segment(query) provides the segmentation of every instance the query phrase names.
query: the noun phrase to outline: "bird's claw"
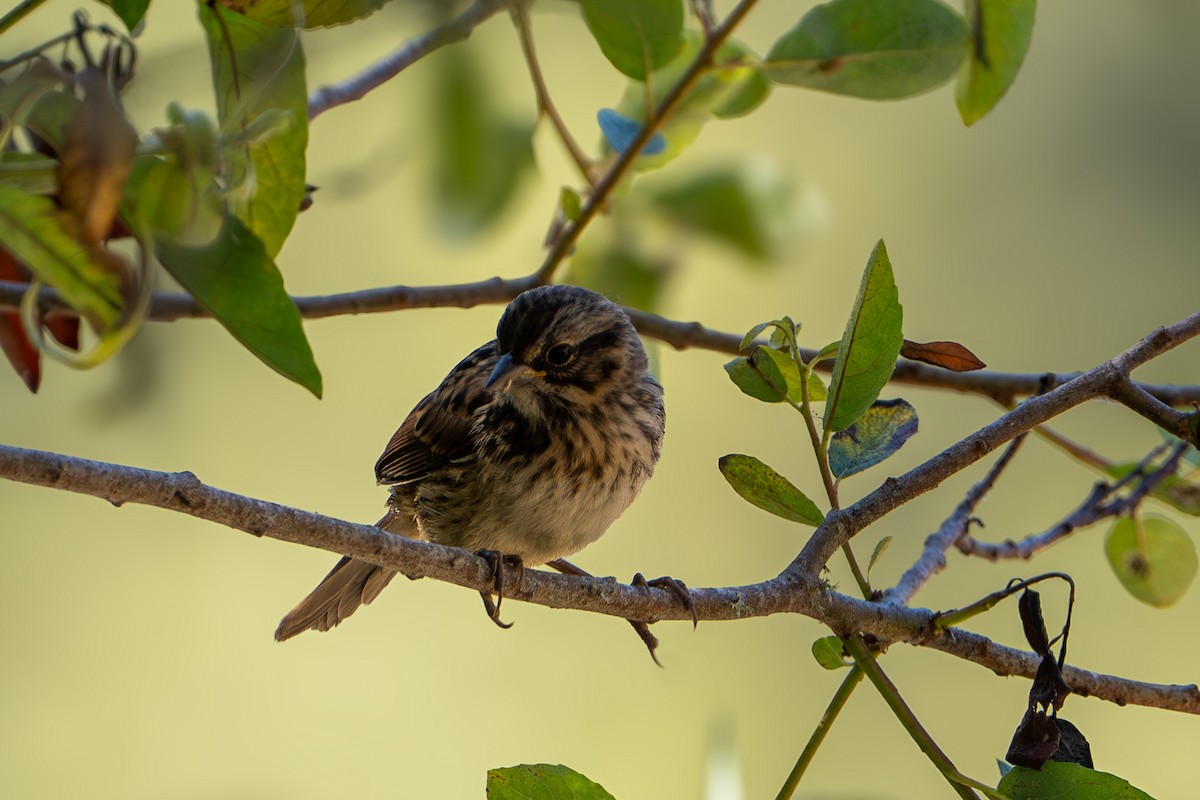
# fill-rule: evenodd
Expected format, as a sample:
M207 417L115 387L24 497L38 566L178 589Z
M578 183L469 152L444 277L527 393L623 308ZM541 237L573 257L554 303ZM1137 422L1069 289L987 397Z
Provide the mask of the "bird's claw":
M513 623L504 623L499 617L505 589L504 566L511 566L518 571L518 587L523 582L524 572L524 565L520 556L500 553L496 551L483 549L475 554L485 559L488 563L493 584L493 592L481 591L480 595L489 618L500 628L507 629L511 627ZM492 599L492 592L497 597L494 603Z
M634 575L630 585L646 588L657 588L666 590L675 597L686 610L690 613L694 628L698 627L698 612L693 598L685 583L668 576L659 577L648 581L640 572Z

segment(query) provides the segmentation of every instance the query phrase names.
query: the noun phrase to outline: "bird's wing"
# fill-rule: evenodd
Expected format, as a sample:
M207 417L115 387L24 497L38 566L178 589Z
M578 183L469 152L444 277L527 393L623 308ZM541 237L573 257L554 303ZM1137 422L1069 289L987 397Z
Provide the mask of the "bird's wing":
M430 471L471 454L470 432L475 410L490 402L492 395L485 384L498 358L496 342L492 341L478 348L459 363L435 390L418 403L392 437L376 465L377 481L382 484L399 484L421 479Z

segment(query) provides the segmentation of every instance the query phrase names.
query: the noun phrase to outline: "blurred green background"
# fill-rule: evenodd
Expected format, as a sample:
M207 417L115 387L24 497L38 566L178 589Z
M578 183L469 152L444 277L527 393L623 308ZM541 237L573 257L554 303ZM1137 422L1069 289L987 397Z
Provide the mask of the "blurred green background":
M659 624L661 671L620 620L512 603L507 633L486 621L475 593L429 581L399 582L342 628L277 645L270 636L279 618L326 573L334 555L241 535L186 516L1 482L0 601L7 610L0 682L0 794L9 797L180 798L481 797L488 767L565 762L623 798L773 797L842 676L818 668L808 648L825 631L807 618L779 616L730 624ZM1062 0L1042 4L1025 70L995 112L968 131L957 119L950 87L907 102L873 103L781 88L749 118L710 125L663 179L746 158L795 182L801 229L773 269L752 269L733 251L699 242L667 242L681 250L662 313L734 332L785 313L803 321L810 346L839 337L865 260L876 239L885 237L897 273L908 338L962 340L998 371L1076 370L1092 366L1195 309L1200 293L1194 230L1200 210L1199 4L1167 0L1112 4ZM385 496L370 468L397 423L467 350L491 337L500 308L423 310L307 322L326 388L321 402L263 367L210 320L150 324L118 359L86 374L49 364L40 395L31 397L13 374L0 374L0 442L164 470L190 470L214 486L361 522L377 519ZM429 207L430 96L438 64L431 58L356 104L331 111L313 122L308 179L322 188L277 260L294 295L396 284L447 283L525 274L534 268L559 186L577 181L547 128L534 141L539 173L492 232L472 242L447 240ZM671 574L695 586L735 585L774 576L801 547L808 530L767 515L737 498L716 470L719 455L755 454L813 491L818 485L796 415L746 399L726 378L719 354L658 348L669 416L667 448L655 478L611 532L574 559L598 575ZM959 607L1014 576L1064 569L1079 582L1069 658L1084 668L1173 684L1197 680L1199 591L1161 612L1128 598L1103 561L1102 528L1080 532L1031 563L952 562L915 600L926 607ZM883 663L921 719L964 772L990 782L1023 710L1029 684L926 650L897 645ZM865 684L832 731L798 796L808 798L938 798L951 792ZM1089 736L1097 764L1159 797L1180 797L1194 785L1197 720L1184 715L1073 697L1063 712ZM150 10L128 108L142 130L161 122L167 101L212 109L206 50L190 5L159 2ZM586 147L595 144L595 109L614 104L623 88L568 3L547 3L533 18L552 96ZM989 538L1017 537L1046 528L1081 500L1095 475L1032 440L980 513ZM999 409L983 399L897 387L921 414L921 432L893 459L842 487L847 502L995 418ZM396 2L368 21L307 36L311 88L344 77L422 29L422 15ZM882 535L895 536L875 582L894 580L981 471L979 467L886 518L855 541L864 556ZM1160 440L1150 426L1119 406L1096 404L1064 417L1056 427L1114 459L1137 459ZM534 107L512 26L499 14L469 39L502 106L531 121ZM811 4L763 0L739 34L761 52ZM4 38L8 54L65 28L74 3L50 2ZM1140 379L1200 383L1195 344L1143 368ZM1010 645L1023 643L1011 603L971 626ZM1045 592L1051 628L1062 615L1062 592ZM708 776L714 764L736 765L736 780Z

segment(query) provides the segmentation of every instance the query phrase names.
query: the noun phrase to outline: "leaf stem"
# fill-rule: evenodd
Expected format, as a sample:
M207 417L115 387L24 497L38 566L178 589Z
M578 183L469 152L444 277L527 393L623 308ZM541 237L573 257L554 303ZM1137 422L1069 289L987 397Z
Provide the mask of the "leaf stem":
M897 688L884 672L860 635L856 634L844 640L847 650L874 685L899 721L925 755L943 775L958 795L966 800L979 800L977 794L971 789L977 789L994 798L1005 797L989 787L962 774L924 728L903 699Z
M524 0L512 0L510 10L519 38L537 100L539 113L544 113L550 121L571 158L584 179L591 187L595 188L595 182L592 176L592 163L572 136L552 101L535 51L530 22Z
M850 669L829 704L777 796L776 800L788 800L792 797L806 770L839 714L864 676L863 670L856 663Z
M45 2L45 0L23 0L17 6L12 9L0 19L0 34L5 32L27 15Z
M828 449L830 432L827 428L822 436L818 434L810 403L808 388L808 379L812 371L802 360L797 343L793 336L789 334L789 344L792 356L801 372L801 411L810 435L819 469L829 502L832 509L840 509L837 483L832 474L828 458ZM848 540L840 546L846 558L852 574L864 598L870 600L873 593L868 580L857 561Z

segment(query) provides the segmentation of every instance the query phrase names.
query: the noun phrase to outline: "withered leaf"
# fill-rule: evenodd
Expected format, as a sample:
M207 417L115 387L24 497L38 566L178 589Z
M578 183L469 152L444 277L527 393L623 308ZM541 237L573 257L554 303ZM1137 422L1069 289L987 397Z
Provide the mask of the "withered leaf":
M1040 706L1046 710L1052 706L1056 711L1060 709L1072 690L1062 677L1058 664L1053 656L1048 652L1043 655L1041 663L1030 690L1029 699L1030 707Z
M1055 719L1049 717L1042 711L1030 708L1027 712L1016 730L1005 757L1008 762L1016 766L1038 769L1058 750L1061 734Z
M959 343L948 341L939 341L924 343L915 342L905 339L899 353L908 359L922 362L955 372L966 372L982 369L987 366L967 348Z
M1050 648L1049 639L1043 616L1038 592L1026 588L1019 597L1018 606L1020 616L1026 638L1031 648L1040 655L1046 654Z
M136 131L128 121L104 74L98 68L90 67L81 72L78 79L83 88L84 98L69 126L57 173L62 204L79 224L78 235L82 243L96 246L109 233L121 199L123 186L129 174L138 139Z
M1055 761L1078 764L1089 769L1095 769L1089 743L1080 730L1072 723L1061 717L1055 717L1060 734L1059 746L1050 759Z

